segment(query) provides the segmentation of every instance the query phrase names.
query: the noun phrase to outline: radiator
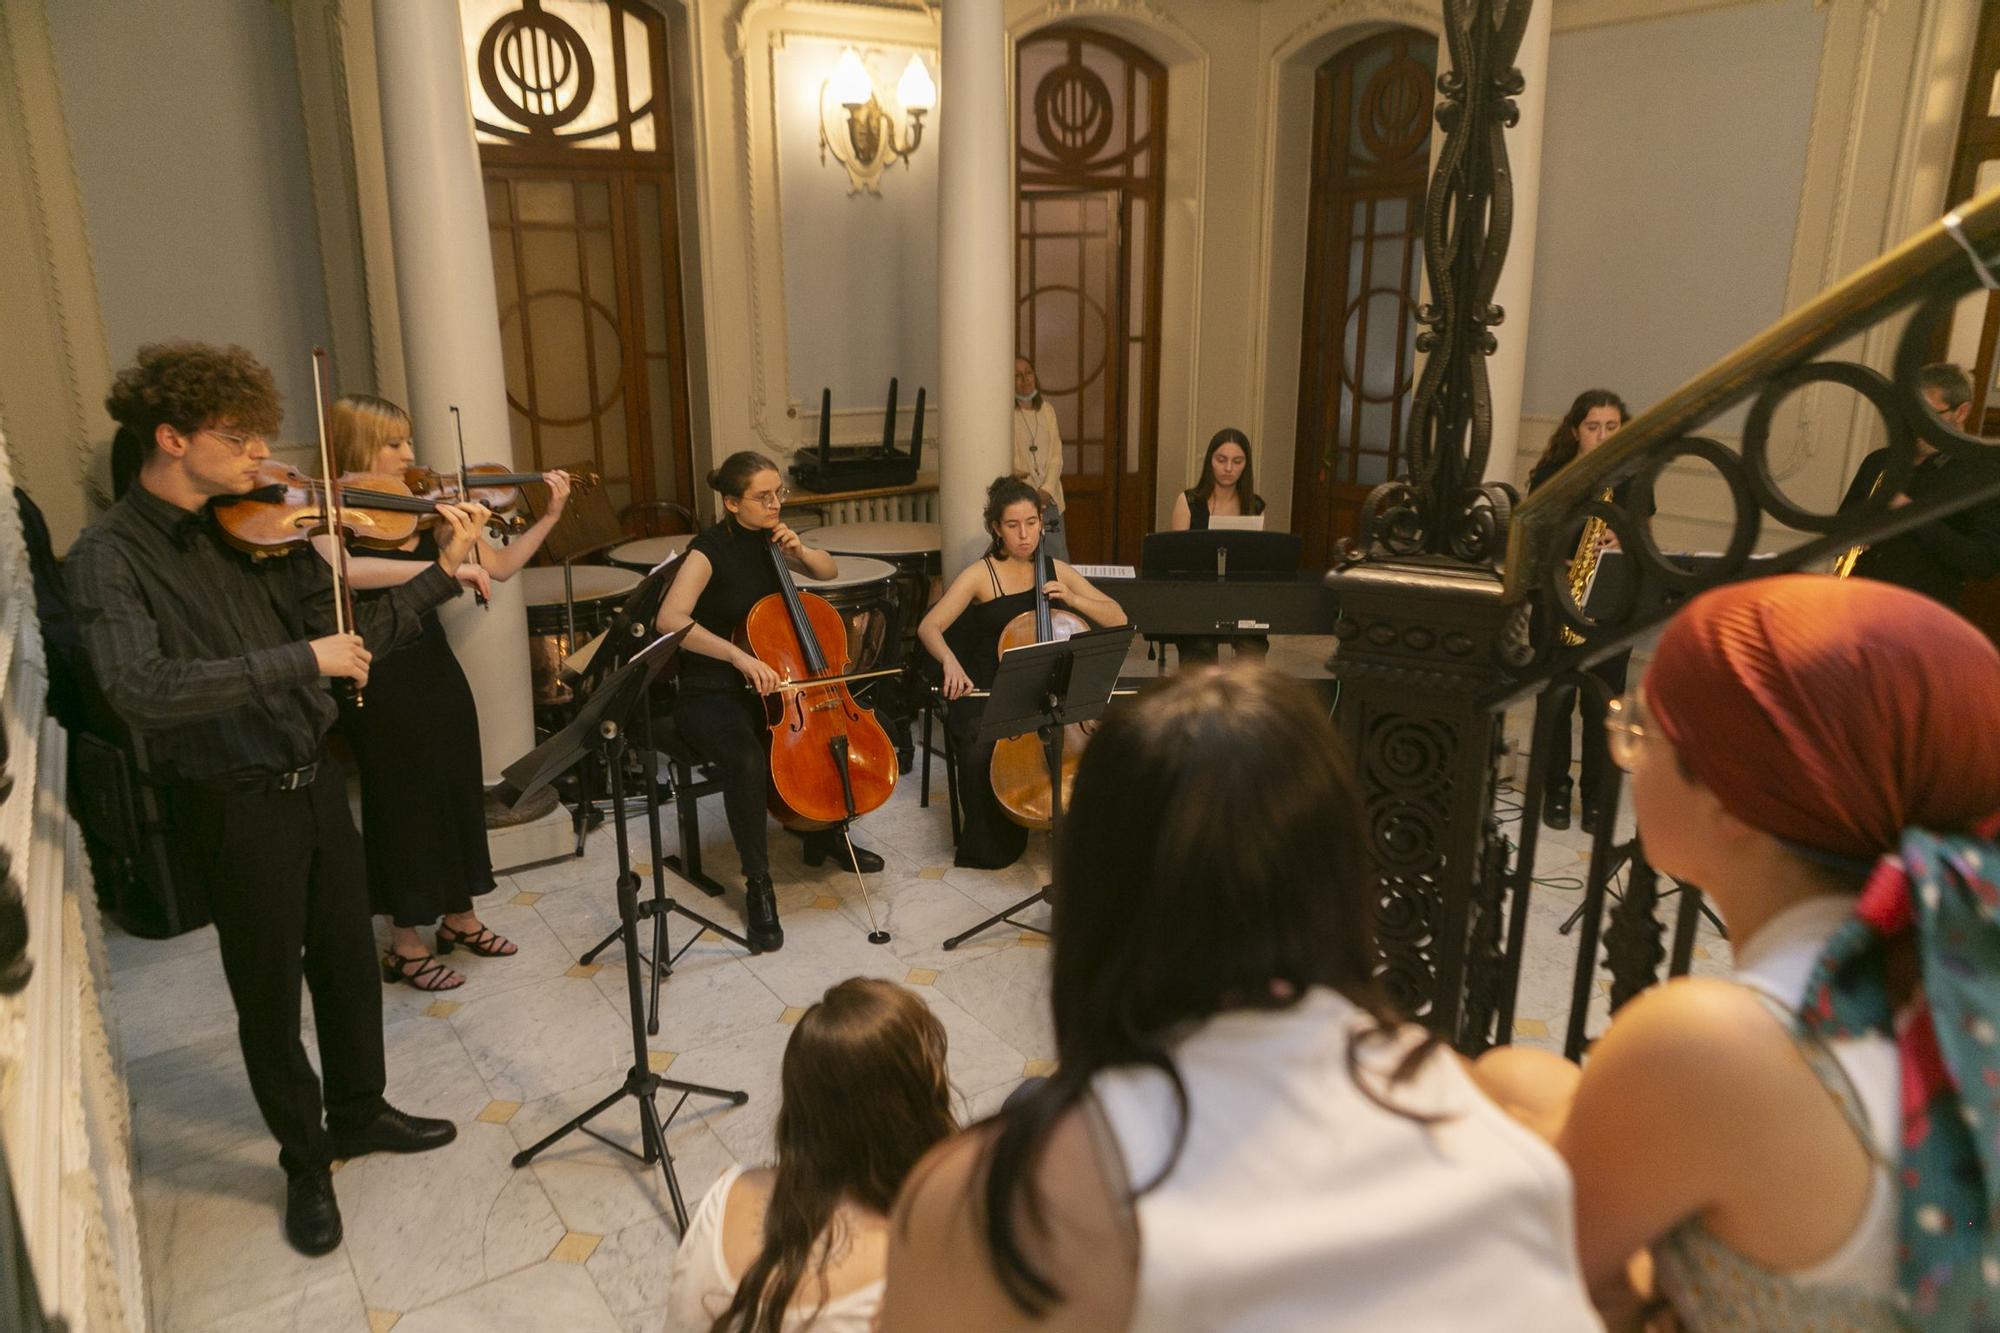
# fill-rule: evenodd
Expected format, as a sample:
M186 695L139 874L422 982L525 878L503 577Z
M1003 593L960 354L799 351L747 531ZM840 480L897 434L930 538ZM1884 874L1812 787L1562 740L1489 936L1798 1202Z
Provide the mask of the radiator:
M937 493L930 491L809 505L823 514L823 525L830 525L866 522L904 521L937 522Z

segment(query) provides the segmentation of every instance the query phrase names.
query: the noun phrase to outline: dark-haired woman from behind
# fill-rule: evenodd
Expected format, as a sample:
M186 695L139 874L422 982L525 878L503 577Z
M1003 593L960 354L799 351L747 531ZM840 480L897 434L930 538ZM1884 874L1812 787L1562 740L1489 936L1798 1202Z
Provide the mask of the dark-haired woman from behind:
M1615 655L1589 668L1605 685L1605 695L1571 688L1556 694L1549 705L1557 710L1544 777L1543 821L1552 829L1567 829L1572 821L1572 717L1580 709L1583 719L1581 775L1581 822L1584 833L1595 833L1598 819L1608 812L1601 811L1601 792L1607 781L1611 762L1603 726L1608 702L1625 690L1630 652ZM1544 452L1531 471L1528 490L1533 493L1571 463L1604 445L1630 418L1625 402L1613 391L1593 388L1578 395L1551 435ZM1563 548L1574 553L1584 531L1580 525L1566 540ZM1613 498L1622 506L1629 493L1629 484L1619 487ZM1603 549L1615 548L1615 539L1606 532Z
M931 1155L910 1178L892 1232L883 1333L952 1330L1582 1330L1597 1328L1574 1257L1570 1182L1559 1158L1481 1094L1459 1061L1418 1028L1396 1021L1374 983L1370 884L1358 790L1322 706L1299 684L1260 666L1191 671L1109 715L1085 752L1056 855L1051 986L1058 1067L1046 1082Z
M788 493L775 462L750 450L729 456L707 479L722 498L725 517L693 538L666 595L655 626L662 634L693 626L685 642L673 720L682 737L721 773L726 814L746 881L745 932L754 950L768 952L782 948L783 938L770 871L766 814L770 740L762 697L779 688L777 672L733 642L754 605L781 589L768 549L775 545L792 571L827 580L839 572L833 556L806 546L780 516ZM806 833L806 861L815 866L830 858L842 867L873 873L883 867L878 854L856 847L851 855L838 829Z
M676 1252L668 1305L668 1333L869 1333L882 1299L891 1205L909 1172L924 1154L954 1131L945 1030L923 1001L893 982L854 977L834 986L798 1021L784 1052L774 1168L727 1171L698 1206Z
M919 639L942 668L941 694L948 702L947 720L956 756L963 817L954 863L959 866L997 870L1012 865L1027 847L1027 829L1012 820L993 792L990 774L993 744L975 744L985 700L966 696L990 688L998 667L999 639L1013 618L1036 607L1035 555L1043 540L1042 509L1034 488L1018 478L1002 476L989 485L984 519L993 543L983 558L961 571L919 625ZM1051 559L1045 589L1052 606L1073 611L1100 629L1127 623L1122 609L1062 559Z

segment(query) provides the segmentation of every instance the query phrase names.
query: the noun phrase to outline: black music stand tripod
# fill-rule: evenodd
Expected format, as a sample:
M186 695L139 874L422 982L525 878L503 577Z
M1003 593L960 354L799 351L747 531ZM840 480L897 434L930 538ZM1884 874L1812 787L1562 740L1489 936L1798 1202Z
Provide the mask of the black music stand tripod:
M666 1078L652 1070L646 1043L645 1004L639 979L640 959L637 942L642 914L638 896L639 876L631 869L624 808L625 719L636 709L645 707L654 678L678 650L686 631L658 639L607 678L568 727L507 769L502 788L503 798L515 805L579 763L602 759L610 776L618 865L616 892L624 944L633 1062L623 1082L595 1104L512 1159L512 1166L522 1168L552 1144L578 1130L646 1163L660 1164L679 1231L685 1231L688 1217L664 1131L692 1095L699 1094L742 1105L749 1094ZM626 1096L639 1106L643 1151L636 1152L590 1129L588 1122ZM678 1100L663 1119L655 1101L662 1089L680 1094Z
M1060 833L1063 816L1062 769L1065 726L1100 718L1108 707L1136 630L1125 625L1015 648L1001 655L975 744L979 746L1035 731L1042 741L1050 782L1050 826L1052 845ZM1046 884L1034 894L942 942L943 949L953 951L964 941L1001 922L1045 935L1047 931L1014 919L1017 913L1047 898L1051 886Z
M661 986L677 961L707 930L753 953L747 938L685 907L665 891L665 870L669 867L714 896L706 877L682 871L679 859L665 855L658 821L661 807L653 717L649 694L641 696L639 735L653 881L653 895L638 904L638 920L654 922L652 950L639 956L649 973L650 1001L646 1032L658 1034ZM592 699L614 671L644 647L671 577L672 559L655 568L632 592L607 629L604 645L577 681L578 693ZM671 950L665 923L671 914L678 914L698 927L679 948ZM590 966L605 949L625 938L629 927L622 923L578 958L581 964ZM685 632L669 637L677 648Z

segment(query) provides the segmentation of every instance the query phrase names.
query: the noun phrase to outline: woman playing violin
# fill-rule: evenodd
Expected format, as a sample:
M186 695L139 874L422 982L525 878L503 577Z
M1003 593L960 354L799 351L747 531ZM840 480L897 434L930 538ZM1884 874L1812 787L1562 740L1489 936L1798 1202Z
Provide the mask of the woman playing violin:
M692 540L668 591L656 624L664 634L689 626L674 713L680 735L721 773L728 821L746 880L746 935L759 952L777 951L784 943L770 873L766 817L770 739L761 699L782 685L776 671L732 641L755 604L781 589L766 548L775 542L792 571L823 579L837 576L834 556L806 547L780 516L787 493L776 464L761 454L745 450L729 456L706 480L721 497L725 516ZM815 867L829 858L848 870L880 871L882 858L862 848L850 853L839 829L806 833L806 862Z
M361 779L363 826L372 906L392 919L391 949L383 958L383 977L425 991L456 989L465 977L437 961L417 931L435 925L436 955L462 947L480 957L510 957L517 947L482 924L471 900L495 888L486 839L483 773L476 706L471 689L435 613L425 615L421 637L375 664L362 708L350 712L346 724ZM414 465L410 418L397 404L367 395L347 395L332 404L330 437L337 466L348 472L400 474ZM482 594L526 565L562 513L571 486L566 473L544 474L551 495L547 514L503 549L477 540L458 577ZM423 530L404 548L349 560L356 589L385 588L403 582L437 558L435 540Z
M996 479L989 488L984 516L993 544L984 558L962 571L919 625L919 638L943 668L942 694L950 703L948 718L959 768L959 792L964 809L955 865L996 870L1012 864L1026 848L1027 829L1011 820L993 793L990 774L993 745L974 745L984 700L965 697L975 689L989 689L997 667L999 637L1012 618L1035 609L1035 555L1042 538L1041 505L1032 485L1011 476ZM1064 561L1051 560L1052 577L1042 587L1051 603L1078 613L1100 629L1126 624L1122 608Z

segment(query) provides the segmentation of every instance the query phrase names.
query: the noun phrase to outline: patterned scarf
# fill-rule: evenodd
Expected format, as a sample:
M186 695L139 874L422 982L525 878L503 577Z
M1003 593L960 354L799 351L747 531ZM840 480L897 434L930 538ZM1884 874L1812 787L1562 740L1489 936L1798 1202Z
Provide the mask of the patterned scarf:
M2000 848L2000 814L1978 823L1972 836L1906 832L1899 853L1883 856L1860 896L1854 917L1836 933L1815 968L1800 1015L1803 1029L1827 1039L1877 1033L1894 1038L1900 1053L1902 1128L1898 1167L1899 1286L1918 1327L1955 1330L2000 1327L2000 1084ZM1921 970L1921 991L1900 1015L1894 1011L1887 980L1887 959L1893 946L1912 939Z

